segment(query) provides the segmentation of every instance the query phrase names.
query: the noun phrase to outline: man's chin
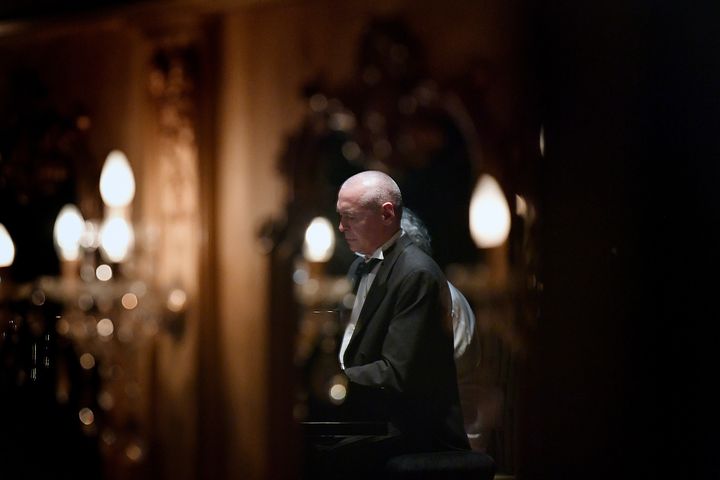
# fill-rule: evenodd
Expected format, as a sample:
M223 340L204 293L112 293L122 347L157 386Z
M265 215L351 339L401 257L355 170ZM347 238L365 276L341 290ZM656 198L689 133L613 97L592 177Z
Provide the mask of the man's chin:
M368 253L361 251L362 247L355 241L348 241L346 238L346 242L350 250L355 253L363 255L367 255Z

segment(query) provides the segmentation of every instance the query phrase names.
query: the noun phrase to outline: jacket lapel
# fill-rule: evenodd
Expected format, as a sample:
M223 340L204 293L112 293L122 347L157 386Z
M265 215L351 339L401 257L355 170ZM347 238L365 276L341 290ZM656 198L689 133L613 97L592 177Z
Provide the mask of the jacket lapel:
M384 253L384 258L380 266L366 298L356 324L355 330L344 356L347 357L349 352L353 351L376 310L387 292L387 281L389 276L393 269L394 265L401 253L412 241L405 235L402 235L393 246Z

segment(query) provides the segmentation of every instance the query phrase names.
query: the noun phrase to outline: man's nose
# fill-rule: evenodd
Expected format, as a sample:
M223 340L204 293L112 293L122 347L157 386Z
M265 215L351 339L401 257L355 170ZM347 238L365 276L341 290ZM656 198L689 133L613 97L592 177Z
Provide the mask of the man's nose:
M338 228L341 233L344 233L345 229L344 225L343 224L341 220L338 225Z

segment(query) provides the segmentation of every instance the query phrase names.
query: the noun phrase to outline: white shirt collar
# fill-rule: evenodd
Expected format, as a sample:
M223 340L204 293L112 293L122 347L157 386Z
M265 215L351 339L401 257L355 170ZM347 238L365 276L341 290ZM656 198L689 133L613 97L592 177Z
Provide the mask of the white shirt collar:
M356 252L356 256L357 255L365 259L366 262L374 258L382 260L385 258L383 252L388 249L406 232L401 228L386 242L373 252L373 254L369 256Z

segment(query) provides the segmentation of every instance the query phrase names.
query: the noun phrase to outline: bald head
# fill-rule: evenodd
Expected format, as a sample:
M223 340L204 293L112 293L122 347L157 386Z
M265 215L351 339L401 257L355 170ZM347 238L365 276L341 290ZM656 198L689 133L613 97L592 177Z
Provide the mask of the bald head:
M369 255L386 242L399 230L402 213L402 198L400 190L396 183L390 176L378 171L365 171L348 178L341 187L338 194L337 210L340 217L339 229L345 236L346 240L353 251Z
M399 223L401 217L402 205L402 197L401 192L396 182L388 175L382 172L370 170L359 173L347 179L340 188L348 188L357 189L360 193L358 200L363 207L379 207L388 202L394 206L397 218Z

